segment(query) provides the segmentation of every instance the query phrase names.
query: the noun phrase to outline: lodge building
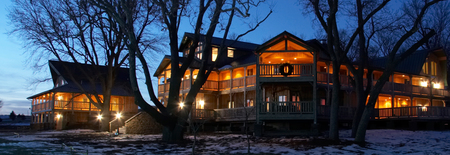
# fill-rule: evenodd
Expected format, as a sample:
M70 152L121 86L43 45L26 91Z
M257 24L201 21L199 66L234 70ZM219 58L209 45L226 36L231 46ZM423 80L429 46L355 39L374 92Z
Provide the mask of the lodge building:
M80 128L84 128L99 129L99 121L100 109L90 102L88 98L79 86L75 85L74 79L82 86L85 91L90 92L92 98L95 100L94 94L102 94L102 88L99 79L95 79L96 84L92 84L85 75L86 71L91 76L98 76L106 72L106 66L100 66L95 69L92 65L82 64L79 66L74 63L58 61L49 61L49 66L54 86L52 89L28 97L31 102L32 119L31 124L32 129L39 130L56 129L56 130ZM129 72L127 68L121 68L117 70L118 73L113 87L111 93L110 109L111 113L111 120L114 120L117 114L121 114L124 120L134 115L138 112L138 108L134 101L129 82ZM97 95L102 99L103 95Z
M216 130L223 130L217 124L226 124L226 130L230 130L234 124L238 124L246 119L246 114L250 114L248 118L250 122L255 124L255 130L262 127L262 132L277 131L292 131L311 128L311 124L319 122L326 124L329 118L332 87L333 83L331 76L333 72L339 72L341 85L340 96L341 104L339 114L340 121L350 123L356 109L356 95L352 87L350 79L352 75L345 65L340 66L340 71L333 71L331 60L325 51L324 45L316 40L303 40L287 32L283 32L261 45L246 42L226 40L225 44L228 48L226 55L218 64L216 69L212 72L196 97L191 116L198 120L208 119L216 124ZM447 56L442 49L417 51L399 64L394 73L384 86L375 106L372 122L383 121L389 121L388 124L398 120L413 121L417 122L435 120L447 122L450 120L450 109L446 103L449 101L450 94L447 89ZM167 102L170 83L170 56L165 56L154 74L158 79L158 96L162 103ZM196 50L196 58L184 75L180 89L181 99L186 96L198 72L199 62L202 58L203 44L204 40L200 40L199 46ZM375 58L369 65L374 70L372 78L364 75L365 80L364 85L368 85L367 78L371 78L374 85L382 74L385 63L384 58ZM193 34L186 33L179 48L183 50L183 57L187 56L188 49L192 43ZM211 58L207 58L210 63L216 61L221 38L212 38Z

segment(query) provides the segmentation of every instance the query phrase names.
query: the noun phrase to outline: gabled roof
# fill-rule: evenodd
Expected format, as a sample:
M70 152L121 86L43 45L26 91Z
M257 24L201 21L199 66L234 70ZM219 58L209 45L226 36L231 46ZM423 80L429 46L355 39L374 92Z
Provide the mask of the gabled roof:
M442 49L431 49L429 50L420 50L415 52L409 56L400 63L398 65L395 69L394 71L403 73L419 75L422 69L422 67L428 57L430 53L433 53L440 57L445 56L446 56L445 52L442 51ZM386 64L387 57L381 57L372 60L371 65L373 67L376 69L384 69Z
M268 48L281 41L283 41L287 39L293 41L293 42L302 46L306 48L306 49L313 50L317 50L314 48L312 48L312 46L308 44L308 42L301 39L290 33L286 31L284 31L281 33L269 40L264 43L257 48L256 51L258 53L267 48ZM310 42L314 42L312 39Z
M226 39L225 42L225 46L234 48L238 49L254 51L260 45L256 44L247 42L231 40L230 39ZM185 43L188 39L191 40L193 40L195 34L191 33L185 32L182 43L180 44L180 49L182 49L181 47L183 47ZM222 38L214 37L212 37L211 43L213 44L211 45L215 45L219 46L221 44L222 40ZM200 42L204 42L205 40L205 35L201 34L200 37Z
M97 68L89 64L79 64L79 66L76 64L71 62L55 61L50 60L48 64L51 72L52 78L54 85L61 76L67 83L61 86L55 87L52 89L36 94L32 96L28 97L28 99L47 93L52 92L62 92L79 93L83 93L76 84L75 81L77 81L86 91L91 92L95 92L102 95L102 88L100 83L101 79L100 78L107 73L107 66L97 66ZM131 86L129 80L129 72L128 68L119 68L114 84L112 91L112 95L125 96L132 96L131 90ZM97 76L96 83L93 85L89 82L88 77L85 76L83 70L91 76Z

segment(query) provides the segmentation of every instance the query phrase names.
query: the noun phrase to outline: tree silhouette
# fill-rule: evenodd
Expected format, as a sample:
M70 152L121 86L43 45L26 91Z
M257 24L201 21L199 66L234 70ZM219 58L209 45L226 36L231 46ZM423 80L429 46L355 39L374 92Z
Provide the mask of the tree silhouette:
M13 110L10 114L9 118L14 121L16 119L16 115L14 111Z

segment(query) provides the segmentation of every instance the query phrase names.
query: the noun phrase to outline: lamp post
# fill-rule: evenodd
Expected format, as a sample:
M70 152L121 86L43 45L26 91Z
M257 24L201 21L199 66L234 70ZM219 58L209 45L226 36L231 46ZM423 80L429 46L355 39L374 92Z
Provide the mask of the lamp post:
M116 135L119 135L120 121L121 116L122 118L121 113L117 112L119 113L116 113L116 117L118 125L118 126L117 130Z

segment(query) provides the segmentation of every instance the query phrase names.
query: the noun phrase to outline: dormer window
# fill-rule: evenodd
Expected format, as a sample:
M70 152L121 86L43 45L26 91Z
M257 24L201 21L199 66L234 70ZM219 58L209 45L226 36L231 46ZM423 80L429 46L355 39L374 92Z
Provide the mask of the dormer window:
M59 76L55 84L55 87L57 87L67 84L67 82L60 76Z
M422 70L424 74L428 74L428 62L426 61L423 65Z
M212 47L212 51L211 55L212 57L211 56L212 60L211 58L212 61L216 61L218 54L218 48L216 47Z
M203 42L198 42L198 46L195 51L195 54L198 59L202 59L203 44Z
M435 61L431 61L431 75L436 76L437 74L437 63Z
M198 46L195 51L196 52L201 52L203 49L203 42L198 42Z
M228 48L227 53L227 57L232 58L234 57L234 50L230 48Z

